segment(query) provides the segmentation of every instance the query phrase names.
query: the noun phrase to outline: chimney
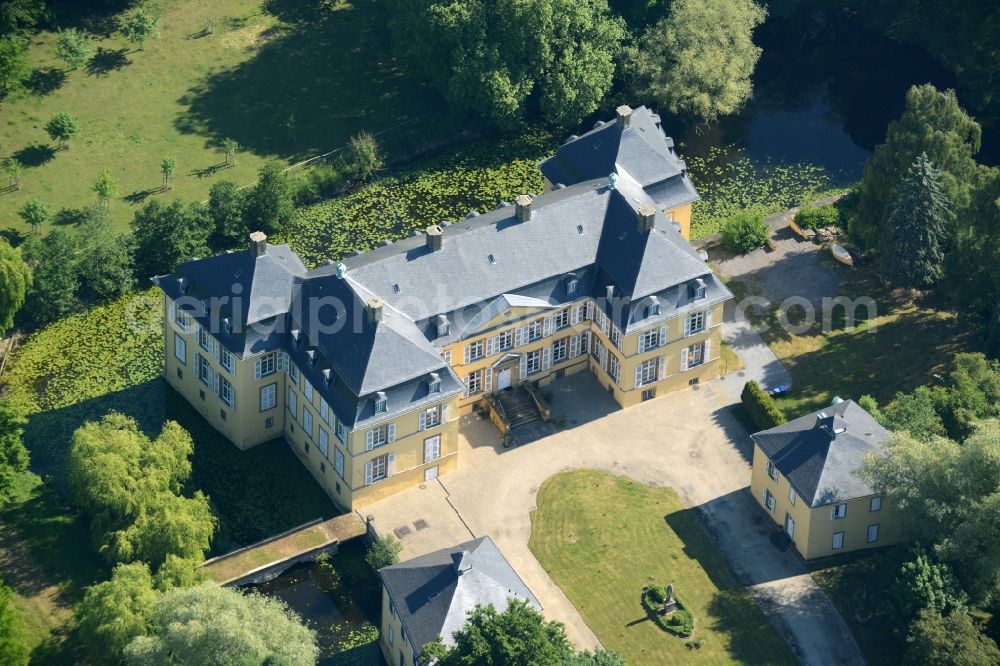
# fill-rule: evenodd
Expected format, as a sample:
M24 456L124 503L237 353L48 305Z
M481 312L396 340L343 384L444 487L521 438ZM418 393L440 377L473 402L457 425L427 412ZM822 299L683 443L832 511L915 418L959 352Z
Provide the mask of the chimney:
M824 421L828 418L825 412L819 412L816 416L816 420L814 426L816 428L824 428Z
M614 297L614 286L612 285L607 285L606 288L606 297L608 301L611 301Z
M251 250L255 251L255 256L261 256L267 253L267 237L262 231L255 231L250 234L251 246Z
M440 225L432 225L427 227L425 240L426 246L432 253L442 249L443 241L443 231Z
M625 129L630 126L632 111L631 107L627 105L624 105L617 107L616 112L617 116L616 120L617 124L621 129Z
M375 324L382 321L383 315L384 302L379 297L374 297L367 301L366 305L367 319L370 324Z
M641 232L648 232L654 229L656 208L649 203L640 205L637 212L638 216L638 227Z
M519 222L525 222L531 219L532 209L532 198L524 193L515 198L516 217Z

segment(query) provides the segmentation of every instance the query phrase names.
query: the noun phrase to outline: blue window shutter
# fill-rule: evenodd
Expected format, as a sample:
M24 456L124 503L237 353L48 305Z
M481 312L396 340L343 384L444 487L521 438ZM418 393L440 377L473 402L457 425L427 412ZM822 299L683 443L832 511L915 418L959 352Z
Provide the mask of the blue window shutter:
M420 412L418 419L418 430L422 431L426 429L426 412Z
M665 325L660 327L658 335L658 346L664 346L667 342L667 328Z
M365 464L365 485L371 485L373 476L373 463L370 461Z
M395 453L389 453L387 457L387 477L392 476L395 472Z
M369 430L366 434L366 451L371 451L374 447L374 434L373 430Z
M387 430L387 441L391 443L395 441L396 433L396 428L395 424L389 423Z

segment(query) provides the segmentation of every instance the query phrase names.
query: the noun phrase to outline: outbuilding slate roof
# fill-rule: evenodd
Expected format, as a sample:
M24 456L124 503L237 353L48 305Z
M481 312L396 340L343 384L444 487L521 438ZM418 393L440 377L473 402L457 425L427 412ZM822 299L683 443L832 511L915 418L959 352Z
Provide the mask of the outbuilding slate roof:
M753 440L768 458L789 481L798 495L812 507L837 503L874 494L874 490L856 474L868 453L882 455L881 443L890 433L866 411L850 399L753 435Z
M540 611L541 605L503 556L491 538L487 536L427 554L380 570L380 577L404 629L416 651L440 636L446 644L454 644L452 634L465 624L468 613L478 605L492 605L502 613L511 597L522 598Z

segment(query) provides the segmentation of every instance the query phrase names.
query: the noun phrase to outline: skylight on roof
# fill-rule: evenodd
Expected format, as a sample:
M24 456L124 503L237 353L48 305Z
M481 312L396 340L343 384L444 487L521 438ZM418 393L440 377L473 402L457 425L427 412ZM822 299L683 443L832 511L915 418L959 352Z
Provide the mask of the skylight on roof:
M584 235L584 229L583 225L577 225L577 233L580 235Z
M393 292L397 294L400 293L400 288L398 283L394 283L392 286Z
M496 260L493 254L489 254L488 256L488 260L491 265L496 264Z

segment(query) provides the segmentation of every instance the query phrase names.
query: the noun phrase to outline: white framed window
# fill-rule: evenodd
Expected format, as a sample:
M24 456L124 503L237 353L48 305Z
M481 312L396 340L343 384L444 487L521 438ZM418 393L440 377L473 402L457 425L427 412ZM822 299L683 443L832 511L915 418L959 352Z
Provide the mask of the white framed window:
M617 326L612 326L611 329L610 339L612 343L616 348L621 349L623 337L623 334Z
M452 360L452 352L449 348L448 350L442 350L442 357L444 361L450 365Z
M687 357L688 361L688 368L691 368L700 365L704 362L704 351L705 343L698 343L688 348L688 353Z
M268 411L276 406L276 383L272 383L260 388L260 411Z
M387 398L385 392L378 392L375 399L374 404L374 409L376 413L385 412L387 411Z
M766 470L767 474L772 480L777 481L778 477L778 472L775 466L771 460L767 460L766 465Z
M481 340L468 344L465 348L465 363L467 364L473 361L483 358L484 354L484 342Z
M481 369L467 375L465 382L467 389L467 393L470 395L479 393L483 391L483 385L484 370Z
M644 331L641 335L638 342L639 346L638 348L640 353L647 351L649 349L656 348L659 344L659 331L655 329Z
M439 434L424 440L424 463L429 463L438 460L440 457L440 444L441 438Z
M385 454L374 458L366 464L366 476L365 480L366 486L386 478L390 475L391 459L395 459L393 454Z
M313 386L307 379L303 379L303 392L304 396L307 401L312 402L313 396Z
M277 351L260 356L255 362L255 377L258 379L272 374L277 371L278 359Z
M191 315L179 308L174 307L174 320L178 327L185 332L189 331L192 321Z
M348 437L348 429L342 421L338 420L337 423L337 437L342 443L346 444Z
M419 414L418 419L419 424L418 425L419 430L424 430L435 427L441 424L442 418L442 409L440 405L425 410Z
M431 378L428 383L428 392L431 394L440 393L442 384L441 385L441 380L437 373L432 373Z
M344 455L340 449L335 447L334 454L334 468L338 475L342 478L344 477Z
M328 456L329 448L329 434L324 428L320 427L318 436L319 448L323 456Z
M695 291L695 299L698 300L706 298L706 287L703 283L696 286Z
M208 359L200 354L196 354L197 364L197 370L199 378L206 386L213 387L214 385L214 373Z
M572 295L576 294L578 287L578 280L572 279L567 282L566 288L567 294Z
M543 321L538 320L528 324L527 331L528 342L537 340L543 337L544 332Z
M330 417L331 413L329 409L329 406L325 399L321 397L320 402L320 417L323 422L330 423Z
M791 505L794 506L796 502L797 495L793 487L789 486L789 491L788 498Z
M557 363L566 359L568 354L568 338L565 337L555 341L552 345L552 362Z
M497 352L507 351L513 347L513 330L507 330L495 336L495 347Z
M288 409L296 419L298 417L297 402L297 395L290 387L288 393L287 405Z
M235 391L232 385L225 377L220 377L220 396L225 403L231 408L235 407Z
M882 503L882 498L879 496L873 496L870 501L870 512L875 512L880 511Z
M616 355L610 353L609 357L608 374L616 383L620 383L620 377L621 365Z
M569 309L564 309L552 316L554 330L558 330L569 326Z
M289 376L293 384L298 387L299 383L300 373L297 367L293 362L289 362Z
M206 351L211 353L213 348L213 342L212 338L205 327L200 327L197 334L199 346Z
M879 535L879 524L873 524L868 526L867 535L867 543L874 543L878 541Z
M688 317L685 328L687 332L687 335L692 335L700 332L704 330L706 321L705 312L701 311L693 314Z
M648 305L646 309L646 318L658 316L660 311L658 303L653 303Z
M541 350L534 350L526 354L526 373L529 375L537 373L541 370L541 366L542 354Z
M776 501L774 496L769 489L765 488L763 497L765 506L772 514L775 510Z
M186 365L186 341L182 335L176 332L174 333L175 351L175 356L180 363Z
M844 545L844 541L845 533L841 531L833 534L832 539L832 549L842 549Z
M313 415L311 411L307 407L303 407L303 428L307 436L311 438L313 437Z
M832 507L831 512L831 519L836 520L845 518L847 514L847 503L842 503L836 505Z
M657 358L646 360L636 366L636 375L635 379L637 387L646 385L657 381Z
M383 424L369 430L366 434L366 450L370 450L394 441L395 439L395 424Z
M235 372L235 356L230 352L224 349L220 349L220 364L225 370L231 374Z

